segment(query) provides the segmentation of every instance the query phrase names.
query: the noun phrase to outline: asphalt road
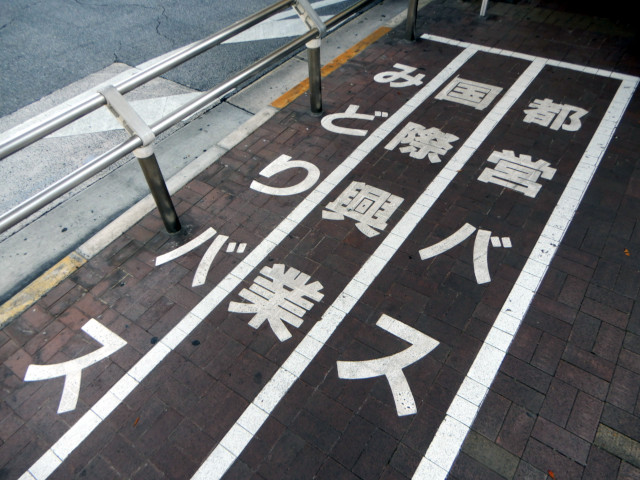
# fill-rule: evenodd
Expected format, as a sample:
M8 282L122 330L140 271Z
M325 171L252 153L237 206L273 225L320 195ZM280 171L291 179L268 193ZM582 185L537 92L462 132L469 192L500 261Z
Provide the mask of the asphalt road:
M275 2L271 0L258 0L234 2L195 0L148 0L141 2L118 0L51 0L29 3L0 0L0 63L2 70L0 81L0 117L10 114L61 88L117 62L135 66L175 49L203 38ZM287 40L272 38L267 40L261 40L223 45L191 61L166 75L168 79L197 90L209 89ZM315 3L320 14L329 15L342 10L354 0L327 0ZM298 21L290 8L290 18Z

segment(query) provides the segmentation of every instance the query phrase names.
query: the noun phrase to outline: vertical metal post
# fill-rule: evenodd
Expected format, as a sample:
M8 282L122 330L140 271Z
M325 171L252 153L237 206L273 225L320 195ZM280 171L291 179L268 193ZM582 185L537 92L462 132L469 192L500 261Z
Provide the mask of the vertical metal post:
M408 3L407 12L406 35L406 39L410 41L416 41L416 26L417 14L418 0L409 0Z
M318 38L310 41L306 44L308 55L309 83L311 113L315 115L320 115L322 112L321 76L320 55L320 50L321 40Z
M177 233L182 228L176 212L152 147L150 145L135 150L134 153L137 158L157 207L167 232L172 233Z

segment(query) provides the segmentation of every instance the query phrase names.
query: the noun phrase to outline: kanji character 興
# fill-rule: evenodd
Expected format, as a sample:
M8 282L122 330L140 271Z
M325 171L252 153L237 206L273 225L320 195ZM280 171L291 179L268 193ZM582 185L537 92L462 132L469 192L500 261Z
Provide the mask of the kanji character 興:
M374 76L374 81L380 83L389 83L392 88L400 88L410 86L418 86L422 84L422 80L425 75L423 74L418 74L411 76L410 74L414 72L417 68L398 63L397 63L393 65L396 71L387 71L379 73Z
M533 123L556 130L562 129L568 131L578 131L581 127L581 118L589 112L586 110L572 105L555 103L550 99L536 99L529 105L530 109L524 109L525 117L523 120L526 123Z
M364 379L382 376L386 377L391 389L398 417L417 413L417 409L414 398L405 375L403 369L423 358L440 344L439 342L425 334L387 315L383 314L377 322L377 326L409 343L410 347L396 354L371 360L359 361L337 361L337 369L339 378L346 379Z
M392 150L399 145L404 145L399 150L403 153L409 153L410 157L417 159L423 159L428 156L431 163L437 163L441 162L440 155L446 154L452 147L451 143L458 140L457 136L443 132L436 127L428 128L409 121L406 126L385 146L385 149Z
M377 236L387 225L387 221L404 199L362 182L353 181L339 196L336 200L327 204L322 213L323 219L341 220L347 217L357 220L356 227L363 233L369 237Z
M556 171L549 163L541 159L535 162L531 161L531 156L523 154L516 156L512 150L504 150L501 152L493 151L487 161L497 164L495 168L486 167L477 179L483 182L500 185L519 192L534 199L542 186L536 182L541 177L548 180L552 179Z
M198 266L192 282L192 286L199 286L205 283L208 272L215 257L229 237L224 235L218 235L213 241L203 256ZM164 254L157 257L154 265L159 266L180 257L195 249L216 235L216 230L210 227L192 240L185 244ZM240 243L236 249L236 242L231 242L226 252L232 252L243 253L246 248L246 243Z
M355 136L365 136L369 132L366 130L346 127L335 125L333 121L344 119L351 119L371 121L378 117L385 118L389 115L385 112L375 111L374 115L359 113L357 113L360 106L351 104L347 108L345 112L330 114L323 117L320 124L327 130L336 133Z
M439 100L445 100L473 107L478 110L483 110L490 104L503 89L500 87L464 79L457 76L448 85L434 97Z
M493 247L499 247L510 248L512 245L509 237L503 237L491 236L491 232L483 229L477 229L466 222L461 228L448 237L435 244L428 247L424 248L419 251L421 259L424 260L434 257L447 251L461 243L472 235L477 230L473 251L473 259L474 271L476 278L478 284L488 283L491 279L488 267L488 253L489 241Z
M249 289L243 289L239 295L249 303L231 301L228 310L235 313L253 313L254 315L248 324L256 330L266 321L281 342L291 338L291 334L285 325L285 322L295 327L299 327L303 323L302 316L313 307L313 303L307 299L319 301L325 296L320 291L323 287L321 283L317 281L309 284L310 276L294 268L286 269L284 264L274 264L273 267L264 266Z
M82 326L82 330L103 346L81 357L56 364L46 365L39 365L33 364L28 367L23 381L37 381L61 377L65 377L63 389L57 413L63 413L74 410L77 404L81 384L82 370L108 357L124 346L127 342L94 319L92 318Z

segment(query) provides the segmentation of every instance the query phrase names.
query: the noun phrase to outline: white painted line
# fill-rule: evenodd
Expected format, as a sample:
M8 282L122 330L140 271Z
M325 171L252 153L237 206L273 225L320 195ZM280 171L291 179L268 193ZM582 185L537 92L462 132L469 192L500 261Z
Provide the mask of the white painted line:
M623 80L615 95L596 132L583 155L547 223L554 221L560 231L560 238L551 239L541 234L520 275L503 306L485 342L481 348L445 417L413 477L417 480L432 480L436 478L445 478L454 462L471 425L477 415L482 401L465 404L466 412L461 415L458 399L467 396L467 380L472 379L487 387L483 396L485 396L497 373L509 347L550 264L589 184L579 180L585 177L592 178L620 120L638 84L638 78L630 79ZM534 291L526 291L521 285L520 277L533 275L538 278ZM453 419L462 415L465 419L465 424ZM574 195L574 190L580 191L577 199ZM539 263L538 258L544 258L545 263ZM597 162L592 162L591 158L597 158Z
M474 48L480 51L498 55L521 59L532 62L536 60L543 60L548 65L589 73L594 75L612 78L620 80L624 82L634 82L638 77L607 70L600 69L596 69L577 64L540 57L513 51L506 50L493 47L489 47L478 44L455 40L435 35L425 33L421 35L422 39L433 41L463 48Z
M224 235L220 235L214 239L202 258L198 266L192 282L192 286L199 286L204 284L211 265L217 254L229 237Z
M402 243L396 243L395 237L407 238L437 199L455 177L455 173L463 168L476 149L464 148L467 143L481 144L545 65L543 61L535 61L525 71L474 131L467 141L447 163L398 223L369 258L321 318L312 328L305 338L312 337L322 345L326 342L385 266ZM286 394L297 378L281 367L251 404L260 408L269 414ZM222 441L213 451L191 480L209 480L218 479L222 476L211 476L212 463L217 461L216 467L222 470L220 463L223 449L228 452L228 448ZM225 437L227 444L233 443L236 448L239 443L244 443L244 448L252 438L244 435L244 429L236 422ZM304 341L291 353L300 355L307 367L315 357L306 344L301 348ZM235 460L227 456L228 464L221 474L225 473ZM464 61L476 50L465 50L468 54ZM450 76L457 69L447 68ZM264 416L262 423L257 426L255 433L268 417ZM241 439L230 440L228 436L237 436ZM395 243L395 248L390 247L388 243ZM264 397L268 398L267 402L262 401ZM458 427L455 434L460 435ZM449 65L459 60L460 56ZM396 112L391 118L398 116Z
M275 229L228 275L184 317L168 335L171 335L169 345L176 345L181 334L183 340L242 282L255 266L259 265L298 224L322 202L335 185L341 182L365 156L386 137L379 133L374 139L367 139L339 166L308 195L279 226ZM462 52L442 71L413 96L410 108L406 104L384 122L376 131L390 132L396 127L437 89L461 66L475 53L476 49L467 49ZM129 370L128 374L139 383L173 350L162 339ZM56 452L60 445L69 445L68 435L73 431L75 446L71 449L63 448L64 455L57 455L63 462L79 443L88 437L101 421L94 424L83 420L87 415L98 416L90 410L66 433L49 449ZM41 460L47 456L46 452L31 468L37 467L48 473L40 478L47 478L58 467L49 462L47 471ZM278 382L283 382L283 386L296 377L287 372L279 371L274 378L278 377ZM269 406L276 397L259 398ZM218 466L208 466L201 472L218 471ZM220 451L216 454L221 458L230 458ZM271 411L262 407L257 398L253 403L267 411ZM28 471L19 480L28 479ZM369 151L362 150L364 144ZM76 438L83 438L76 443ZM111 390L104 396L112 394ZM195 316L199 321L194 321Z

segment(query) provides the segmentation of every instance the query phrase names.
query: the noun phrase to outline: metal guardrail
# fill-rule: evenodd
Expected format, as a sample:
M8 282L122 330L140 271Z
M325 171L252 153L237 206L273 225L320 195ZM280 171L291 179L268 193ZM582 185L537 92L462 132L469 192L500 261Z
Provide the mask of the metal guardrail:
M231 92L238 86L307 45L309 56L309 72L311 92L311 112L319 114L322 110L320 83L320 38L330 29L337 26L374 0L361 0L323 23L306 0L282 0L202 40L188 46L162 61L115 85L64 111L55 117L44 121L0 144L0 159L10 155L106 104L131 135L129 139L104 153L0 216L0 233L7 230L123 157L133 152L138 159L167 230L172 233L180 230L180 224L153 152L152 142L154 138L186 118ZM159 76L253 26L288 7L293 7L308 27L309 31L246 68L228 80L210 90L147 127L125 101L122 95Z

